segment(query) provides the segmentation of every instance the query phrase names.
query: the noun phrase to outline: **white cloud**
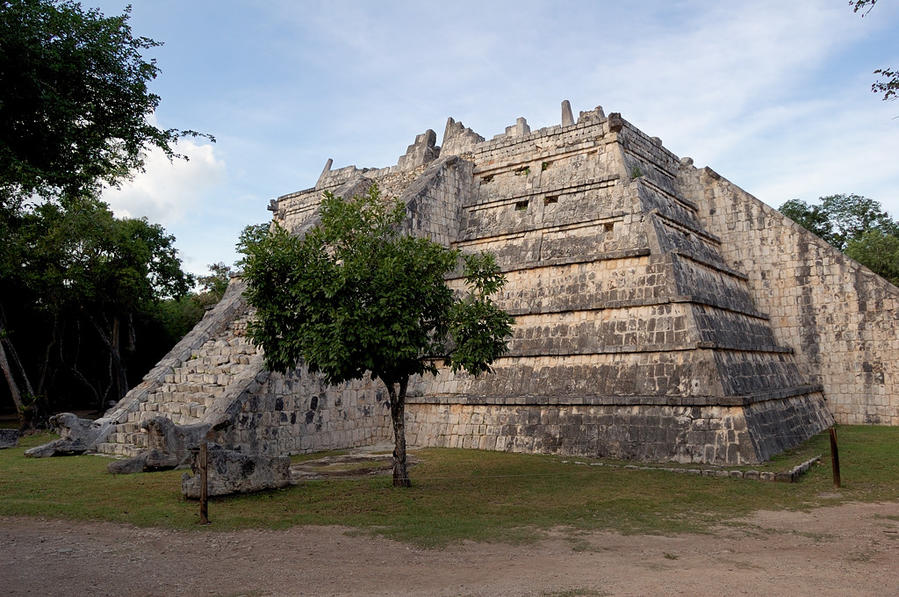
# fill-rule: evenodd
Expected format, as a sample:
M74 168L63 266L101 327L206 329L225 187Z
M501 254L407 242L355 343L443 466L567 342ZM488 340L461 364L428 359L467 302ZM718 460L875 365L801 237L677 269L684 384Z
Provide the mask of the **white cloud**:
M743 174L745 181L734 181L775 207L792 198L815 202L818 197L840 193L857 193L879 201L894 217L899 217L899 174L894 156L899 155L899 124L889 118L891 105L846 108L836 101L804 115L805 121L798 123L789 135L769 152L765 152L761 142L754 143L755 155L746 156Z
M182 220L192 209L200 204L205 193L224 182L226 175L225 161L215 154L214 146L208 143L197 143L192 140L185 139L177 142L174 148L175 152L186 156L188 160L178 159L170 161L160 149L154 148L147 153L145 161L145 171L137 173L133 179L122 184L120 188L109 188L103 192L102 199L108 203L115 214L120 217L146 217L152 222L168 226Z

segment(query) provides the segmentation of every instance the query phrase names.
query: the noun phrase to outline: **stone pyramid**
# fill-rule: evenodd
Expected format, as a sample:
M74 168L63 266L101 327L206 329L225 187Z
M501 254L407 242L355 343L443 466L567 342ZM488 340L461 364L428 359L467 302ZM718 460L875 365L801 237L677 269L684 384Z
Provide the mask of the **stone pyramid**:
M407 205L406 231L466 251L489 250L495 254L509 281L499 302L517 318L509 353L495 363L494 374L475 378L445 371L410 382L407 410L407 438L411 444L667 461L739 464L762 461L830 426L834 420L823 392L840 396L836 409L848 420L860 412L898 422L899 405L857 399L861 391L831 369L820 347L830 341L837 359L880 364L885 393L895 381L888 363L891 345L875 334L895 334L897 325L881 311L896 308L899 292L708 169L697 169L621 118L597 108L574 117L567 101L562 104L562 123L532 132L523 118L489 141L450 118L439 148L433 130L418 136L395 166L380 169L332 168L330 159L314 188L285 195L270 203L274 220L300 235L316 222L322 191L350 197L377 183L385 196L397 196ZM367 379L331 387L301 367L286 376L263 371L261 355L241 335L251 313L241 295L242 283L235 278L224 299L105 419L111 430L97 445L105 453L132 454L147 449L148 420L164 416L178 427L212 428L218 443L250 453L281 454L357 446L391 437L385 391ZM831 291L809 288L810 301L788 300L806 291L788 286L805 262L783 260L787 242L801 242L839 283L852 278L860 301L841 310L828 302L832 317L864 322L875 336L861 355L830 340L825 327L804 325L808 308ZM857 380L878 395L876 377ZM813 359L808 330L818 334ZM865 306L876 295L880 310Z

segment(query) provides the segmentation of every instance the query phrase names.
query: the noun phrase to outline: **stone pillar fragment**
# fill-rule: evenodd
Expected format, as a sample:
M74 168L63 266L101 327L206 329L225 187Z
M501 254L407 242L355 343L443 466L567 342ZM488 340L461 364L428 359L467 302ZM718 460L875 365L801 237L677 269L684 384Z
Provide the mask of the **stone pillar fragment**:
M574 121L571 106L569 100L562 100L561 109L562 109L561 124L562 127L566 127L574 125Z
M518 117L515 124L505 128L505 136L510 137L521 137L530 134L531 130L525 118L523 117Z
M333 159L329 158L326 163L324 167L316 184L316 188L321 187L330 174L331 168L333 164Z
M476 133L470 128L465 127L461 122L456 122L452 117L448 117L440 151L442 156L459 155L471 151L477 143L484 142L484 138Z
M421 134L416 136L415 142L407 148L406 154L400 157L397 165L402 170L410 170L432 161L438 157L440 150L436 145L436 134L433 130L429 129Z

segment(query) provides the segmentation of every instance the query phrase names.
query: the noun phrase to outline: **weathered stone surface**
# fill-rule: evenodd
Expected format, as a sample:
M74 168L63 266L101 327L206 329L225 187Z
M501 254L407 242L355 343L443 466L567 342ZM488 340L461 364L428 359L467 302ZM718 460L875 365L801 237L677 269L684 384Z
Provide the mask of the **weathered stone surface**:
M165 416L156 416L145 421L141 424L146 440L147 449L130 458L114 461L108 465L108 472L115 474L126 474L138 472L170 469L185 465L189 462L192 450L205 438L211 427L209 423L196 423L188 425L178 425Z
M622 459L737 465L756 463L799 443L805 438L794 430L822 430L829 424L821 397L815 394L782 400L767 401L751 406L672 406L660 404L629 404L613 397L610 404L547 404L548 400L538 400L531 404L502 405L492 401L488 404L464 403L456 399L441 403L412 398L407 405L407 437L410 443L418 446L485 449L518 452L537 452ZM760 430L758 407L773 413L790 413L781 420L769 420L766 428Z
M25 456L32 457L46 457L79 454L95 449L98 442L102 441L110 431L112 423L105 419L92 420L80 418L71 413L61 413L50 417L50 425L61 437L58 439L25 451Z
M26 450L24 454L27 457L39 458L57 456L61 456L83 454L89 447L82 441L58 439Z
M145 471L145 467L148 454L144 453L137 456L113 461L107 467L108 472L115 474L131 474Z
M18 430L14 429L0 429L0 449L15 447L18 443L20 434Z
M607 118L601 107L582 113L574 124L569 104L563 104L561 124L532 131L523 118L489 141L450 118L439 149L433 131L421 134L394 166L375 169L326 165L315 187L285 195L272 202L273 220L299 235L318 222L322 190L349 197L376 182L385 196L396 196L408 206L404 231L465 251L491 250L509 279L497 302L517 317L509 353L495 363L495 374L476 378L442 369L437 376L410 380L407 431L413 444L504 450L553 452L704 463L749 463L765 459L831 424L830 404L841 421L899 423L897 289L822 244L709 169L696 169L614 112ZM302 367L286 375L264 373L261 353L246 340L246 324L252 313L241 297L242 283L235 279L222 302L107 418L117 425L101 450L133 456L150 448L150 433L140 433L142 423L159 415L180 425L206 425L215 441L228 448L271 456L360 445L391 437L385 392L369 379L331 387ZM156 447L165 458L182 452Z
M172 422L168 417L158 416L145 421L142 426L148 433L148 447L162 454L172 455L180 462L184 461L190 456L190 451L198 445L206 435L210 428L209 423L197 423L186 425L179 425Z
M678 172L678 183L687 197L704 205L700 215L704 225L721 235L723 258L747 273L749 288L760 310L769 315L777 341L794 349L797 361L803 365L813 380L823 384L829 407L839 423L899 425L899 298L899 290L881 278L708 168L683 167Z
M417 135L414 143L408 147L405 155L400 157L397 166L401 170L412 170L436 159L440 152L440 148L436 147L436 133L429 128L424 134Z
M113 474L130 474L140 472L145 472L163 470L167 470L186 466L189 459L189 454L185 457L180 457L175 454L158 450L159 449L152 449L147 451L142 452L136 456L119 460L115 460L108 465L107 470Z
M218 496L236 493L247 493L284 487L290 484L290 457L272 457L257 455L249 455L226 449L216 444L209 444L208 451L207 475L208 479L207 490L209 496ZM195 449L191 467L193 476L185 472L182 478L182 492L185 497L196 499L200 498L199 451Z
M460 155L471 151L475 145L484 141L484 138L462 124L461 122L456 122L452 117L448 117L443 138L440 154L443 156Z
M574 121L571 106L569 100L564 100L561 105L562 115L561 119L561 123L562 127L566 127L574 125Z

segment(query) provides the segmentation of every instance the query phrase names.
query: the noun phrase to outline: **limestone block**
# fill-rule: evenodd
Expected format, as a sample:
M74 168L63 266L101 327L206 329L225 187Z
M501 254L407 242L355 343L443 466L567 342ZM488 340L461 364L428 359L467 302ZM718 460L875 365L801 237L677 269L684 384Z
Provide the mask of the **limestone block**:
M71 413L61 413L50 417L50 423L60 436L58 439L25 451L25 457L43 457L79 454L95 449L98 444L105 441L108 435L113 431L114 422L105 418L96 420L82 419Z
M16 429L0 429L0 449L15 447L18 443L20 432Z
M279 457L246 454L223 448L219 445L210 443L208 449L208 480L207 491L209 496L218 496L239 493L246 493L286 487L290 484L290 458L285 456ZM200 499L199 450L194 450L191 466L193 475L186 473L182 476L182 494L189 499Z

